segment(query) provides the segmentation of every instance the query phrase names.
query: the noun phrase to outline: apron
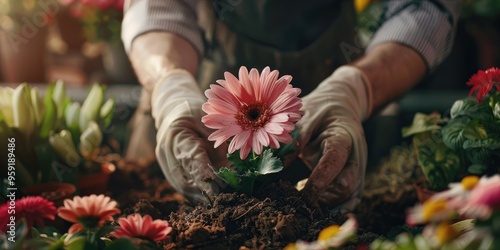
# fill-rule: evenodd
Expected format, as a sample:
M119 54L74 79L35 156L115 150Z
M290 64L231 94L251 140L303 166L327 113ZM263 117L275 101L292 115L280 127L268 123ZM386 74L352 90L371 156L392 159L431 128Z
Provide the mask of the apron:
M298 51L285 51L259 43L238 33L233 27L238 27L238 19L223 18L222 21L216 18L213 10L213 15L200 14L200 25L205 32L205 38L207 42L207 54L200 67L198 82L203 90L216 81L223 78L223 72L228 71L237 76L240 65L249 68L256 68L260 71L266 66L280 71L280 76L287 74L293 76L292 85L302 89L301 95L305 95L310 92L323 80L333 73L336 68L347 63L348 58L343 54L340 45L344 43L353 43L355 35L356 18L353 1L340 0L336 1L335 8L331 10L332 16L331 24L327 24L325 31L311 43ZM199 12L209 8L213 8L213 1L207 0L200 4ZM231 14L245 16L240 13L241 9L235 8ZM242 6L249 1L240 0Z
M354 41L355 34L356 16L352 0L317 0L316 3L333 3L334 8L330 10L332 14L328 23L324 25L325 29L317 38L305 47L295 51L281 50L271 46L256 42L237 31L237 27L244 26L245 22L240 24L237 18L216 18L217 9L213 10L216 3L227 1L226 6L231 2L238 3L238 1L222 0L200 0L198 8L199 25L204 32L206 45L206 55L201 63L198 74L198 82L202 90L206 89L218 79L223 79L224 72L228 71L237 76L240 66L245 66L249 69L256 68L260 71L266 66L280 71L280 76L287 74L293 76L292 85L302 89L301 95L305 95L310 92L323 80L333 73L336 68L347 63L347 59L343 54L340 46L342 42L350 43ZM124 158L131 159L150 159L145 161L149 164L154 157L155 133L154 122L151 116L150 98L143 90L143 95L132 120L129 124L131 130L131 134L126 153ZM255 13L242 13L247 9L246 5L255 4L264 0L239 0L239 5L229 9L231 16L251 16ZM296 181L309 174L304 172L303 174L287 176L297 176ZM286 3L281 0L265 0ZM289 16L290 21L295 17Z

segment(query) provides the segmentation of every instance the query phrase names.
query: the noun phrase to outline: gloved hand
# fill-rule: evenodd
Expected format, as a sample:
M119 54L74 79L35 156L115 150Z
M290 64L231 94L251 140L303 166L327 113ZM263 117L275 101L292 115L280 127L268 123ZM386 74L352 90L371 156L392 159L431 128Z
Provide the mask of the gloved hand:
M363 188L367 158L367 148L361 123L369 116L371 105L371 93L368 80L362 71L352 66L342 66L326 79L312 92L303 98L303 105L304 115L297 125L301 130L299 141L299 156L302 160L312 171L303 190L303 197L314 203L325 203L331 207L340 205L347 210L352 210L360 201L359 197Z
M156 156L166 178L173 187L184 196L196 202L208 202L207 197L218 193L221 184L214 174L209 165L218 166L228 165L226 161L227 144L214 149L212 143L207 141L211 131L201 122L201 118L204 114L200 107L206 100L191 74L185 70L175 69L167 72L155 86L152 95L152 113L157 130L157 137Z

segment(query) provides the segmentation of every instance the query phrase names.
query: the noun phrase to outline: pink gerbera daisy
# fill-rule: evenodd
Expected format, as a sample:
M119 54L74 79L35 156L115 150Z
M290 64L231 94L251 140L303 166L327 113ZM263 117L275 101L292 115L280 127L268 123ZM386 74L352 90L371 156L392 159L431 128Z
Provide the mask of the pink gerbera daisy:
M494 67L484 71L480 70L474 75L470 79L467 83L467 85L472 87L469 93L470 96L476 94L476 100L480 103L489 92L494 85L499 92L500 90L500 69Z
M35 225L44 226L44 219L54 220L56 211L54 204L50 201L42 197L38 196L28 196L15 201L15 203L11 204L8 202L0 206L0 231L5 232L11 216L15 217L16 222L23 218L25 219L27 224L28 228L30 228Z
M117 207L117 203L106 196L102 195L97 196L94 194L92 195L83 197L77 196L72 199L74 200L66 199L64 202L64 206L58 208L58 216L64 219L75 224L70 227L67 233L75 233L83 230L102 226L107 221L113 220L112 216L121 212Z
M300 109L302 105L301 100L298 96L301 91L290 84L292 77L287 74L278 79L279 72L277 70L271 71L267 66L260 75L256 69L247 70L245 66L239 69L239 79L229 72L224 72L225 80L218 80L216 84L212 84L205 94L209 100L201 107L207 114L202 118L202 122L208 127L217 130L207 138L215 143L214 147L218 147L223 143L232 138L228 148L230 154L240 149L240 158L245 160L251 149L259 156L262 152L264 147L269 146L273 148L279 148L281 143L290 144L294 139L289 135L295 128L295 124L302 116Z
M155 242L165 239L172 230L167 221L157 219L153 221L152 217L150 215L146 215L143 217L139 214L128 215L126 218L120 218L118 221L119 225L116 229L112 234L116 237L126 237L146 239Z

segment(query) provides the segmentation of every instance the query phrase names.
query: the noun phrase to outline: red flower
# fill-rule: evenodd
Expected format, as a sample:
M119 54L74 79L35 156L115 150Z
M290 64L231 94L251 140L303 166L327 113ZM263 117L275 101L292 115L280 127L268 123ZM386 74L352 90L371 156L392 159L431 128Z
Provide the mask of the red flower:
M158 219L153 221L152 217L150 215L146 215L142 217L138 214L128 215L126 218L121 218L118 220L119 226L116 231L112 233L115 237L133 237L137 238L146 239L156 242L160 241L166 238L168 234L172 231L172 227L170 227L168 222L163 220Z
M56 209L53 202L49 201L42 197L38 196L28 196L15 201L15 203L10 201L0 206L0 232L7 232L7 225L10 221L10 217L14 216L16 222L23 218L25 218L28 228L30 228L36 224L42 227L44 226L44 219L54 220L56 211Z
M497 91L500 91L500 69L494 67L484 71L480 70L474 75L470 79L467 83L468 86L473 86L469 93L470 97L476 93L476 101L481 102L490 91L495 84Z

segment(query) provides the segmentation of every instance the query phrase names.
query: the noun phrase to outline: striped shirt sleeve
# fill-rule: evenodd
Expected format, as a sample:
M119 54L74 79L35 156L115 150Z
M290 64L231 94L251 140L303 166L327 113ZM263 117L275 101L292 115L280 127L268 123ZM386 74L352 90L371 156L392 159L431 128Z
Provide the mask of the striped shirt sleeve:
M384 10L382 16L382 23L367 47L368 52L377 45L387 42L397 42L408 46L414 49L422 56L428 67L431 71L445 59L451 51L452 47L456 24L459 16L461 0L386 0Z
M198 53L203 54L204 49L203 45L202 32L197 23L197 15L196 10L197 0L127 0L125 7L125 14L122 23L122 32L121 37L127 52L130 51L132 42L137 36L152 31L164 31L171 32L184 38L194 46Z

